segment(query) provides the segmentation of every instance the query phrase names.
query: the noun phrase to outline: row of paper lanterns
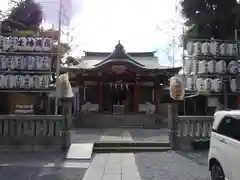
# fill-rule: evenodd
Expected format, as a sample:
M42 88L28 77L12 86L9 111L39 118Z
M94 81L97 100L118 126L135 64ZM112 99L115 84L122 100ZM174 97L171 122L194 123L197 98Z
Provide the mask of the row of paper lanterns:
M47 75L32 75L34 76L28 75L0 75L0 88L23 88L30 89L28 88L38 89L49 88L49 83L50 77Z
M49 70L51 67L51 59L47 56L6 56L2 55L1 57L0 55L0 69L8 69L12 70L16 69L21 70Z
M186 73L189 74L202 74L211 73L209 74L219 73L219 74L228 72L231 74L235 74L239 73L240 69L240 64L239 62L234 60L227 63L226 61L222 60L217 61L215 60L206 61L208 60L202 60L198 61L198 60L187 59L185 65Z
M222 92L223 88L223 82L221 79L217 78L212 79L210 78L198 78L192 77L187 78L186 86L184 85L182 77L175 77L177 76L170 78L170 96L175 100L183 100L185 95L185 89L189 91L195 91L201 94L206 94L213 92ZM237 81L234 77L234 79L231 79L229 83L231 91L233 92L237 92Z
M48 52L52 50L53 46L53 42L52 38L33 37L8 37L0 36L0 51L4 52L5 51L11 50L12 51L34 51L41 52L43 51Z
M195 91L200 92L221 92L223 89L223 81L221 79L217 78L212 79L210 78L200 78L188 77L187 79L186 86L186 90L191 91L197 90ZM234 78L232 79L231 79L229 83L231 91L234 92L238 91L237 90L237 86L236 79Z
M222 56L236 56L237 54L237 44L233 43L221 43L217 41L207 42L190 42L190 40L187 44L187 54L191 56L205 55Z

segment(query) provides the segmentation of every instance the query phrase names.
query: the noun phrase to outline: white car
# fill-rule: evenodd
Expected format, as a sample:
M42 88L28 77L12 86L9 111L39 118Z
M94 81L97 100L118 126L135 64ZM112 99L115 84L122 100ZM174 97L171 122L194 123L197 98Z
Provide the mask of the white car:
M212 180L240 180L240 110L231 110L229 111L217 111L214 115L214 119L210 141L210 147L208 160L209 164L209 168L211 175Z

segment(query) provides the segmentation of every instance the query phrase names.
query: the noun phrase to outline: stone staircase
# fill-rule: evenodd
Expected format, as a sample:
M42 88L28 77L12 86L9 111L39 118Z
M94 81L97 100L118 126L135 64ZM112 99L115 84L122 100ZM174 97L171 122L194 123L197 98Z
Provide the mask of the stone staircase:
M167 124L160 115L154 115L138 114L122 115L102 114L94 114L90 113L92 114L77 114L73 120L73 124L75 128L136 128L155 129L167 127Z
M117 152L115 153L136 152L160 152L167 151L171 149L169 143L167 142L149 142L125 141L127 142L122 141L120 142L96 142L94 143L93 152L96 153L110 153Z

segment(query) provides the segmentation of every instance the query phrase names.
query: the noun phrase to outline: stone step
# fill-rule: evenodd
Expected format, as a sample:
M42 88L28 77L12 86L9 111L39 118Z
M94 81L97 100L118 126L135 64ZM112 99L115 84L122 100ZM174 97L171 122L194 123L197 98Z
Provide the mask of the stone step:
M169 147L94 147L93 152L96 153L125 153L129 152L133 153L142 152L162 152L171 150L171 148Z
M93 152L98 153L104 153L123 152L158 152L167 151L171 149L169 143L167 142L160 142L152 141L154 142L148 141L149 142L135 141L103 141L98 141L100 142L95 142L94 145Z
M130 147L132 148L136 147L136 148L140 147L138 148L149 147L170 147L169 142L165 142L149 141L126 141L120 140L122 141L98 141L94 142L94 148L107 147L123 147L128 148L126 147L130 148Z

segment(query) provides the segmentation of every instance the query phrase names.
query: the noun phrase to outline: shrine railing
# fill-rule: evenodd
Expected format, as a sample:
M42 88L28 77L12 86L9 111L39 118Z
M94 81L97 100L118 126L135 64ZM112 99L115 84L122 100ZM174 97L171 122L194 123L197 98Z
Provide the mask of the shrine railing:
M65 125L65 117L61 115L5 115L0 115L0 145L3 146L21 145L30 146L37 146L41 145L46 146L60 146L64 145L63 133Z
M213 120L213 116L178 116L177 119L177 127L178 136L181 137L186 137L186 136L194 138L209 138L211 133L212 126Z

